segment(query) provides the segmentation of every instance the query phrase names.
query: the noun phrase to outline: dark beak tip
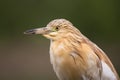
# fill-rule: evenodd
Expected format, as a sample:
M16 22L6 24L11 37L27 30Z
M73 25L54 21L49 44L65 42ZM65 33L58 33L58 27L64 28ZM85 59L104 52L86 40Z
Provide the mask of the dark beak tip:
M33 28L32 30L28 30L22 33L30 35L31 34L35 34L35 30Z

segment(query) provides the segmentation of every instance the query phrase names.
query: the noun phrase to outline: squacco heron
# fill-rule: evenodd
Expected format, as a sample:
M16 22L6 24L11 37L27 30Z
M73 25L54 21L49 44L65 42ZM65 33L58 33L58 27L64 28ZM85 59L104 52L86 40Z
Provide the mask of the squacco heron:
M50 39L50 57L51 63L56 74L59 79L60 80L119 80L119 77L113 65L110 60L107 56L97 45L92 42L79 31L72 23L65 19L54 19L56 20L52 20L46 27L33 29L29 30L26 31L25 34L41 34L47 38Z

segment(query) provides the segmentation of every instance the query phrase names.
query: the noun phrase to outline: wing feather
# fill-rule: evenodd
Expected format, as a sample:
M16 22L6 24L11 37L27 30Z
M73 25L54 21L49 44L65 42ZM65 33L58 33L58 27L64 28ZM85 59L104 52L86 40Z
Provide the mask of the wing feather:
M102 62L103 61L108 65L115 75L117 79L118 80L119 80L119 77L112 63L108 57L107 56L102 49L101 49L95 44L85 37L83 38L85 38L84 42L89 45L94 52L99 58ZM87 39L87 40L86 41L86 39Z

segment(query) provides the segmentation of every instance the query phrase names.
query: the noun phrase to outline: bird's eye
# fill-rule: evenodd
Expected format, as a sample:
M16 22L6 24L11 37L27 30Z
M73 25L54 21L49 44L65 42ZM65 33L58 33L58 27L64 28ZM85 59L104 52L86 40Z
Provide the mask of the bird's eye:
M60 27L61 26L56 26L55 29L55 31L58 31Z
M59 26L56 26L55 30L56 29L57 32L59 30Z
M56 26L51 30L54 32L58 31L60 27L61 26Z

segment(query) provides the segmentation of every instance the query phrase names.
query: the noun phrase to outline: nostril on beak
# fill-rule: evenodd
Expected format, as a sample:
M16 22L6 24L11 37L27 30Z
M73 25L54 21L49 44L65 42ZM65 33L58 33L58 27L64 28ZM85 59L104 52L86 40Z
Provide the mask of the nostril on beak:
M30 29L32 30L28 30L23 33L25 34L35 34L36 30L34 29Z

